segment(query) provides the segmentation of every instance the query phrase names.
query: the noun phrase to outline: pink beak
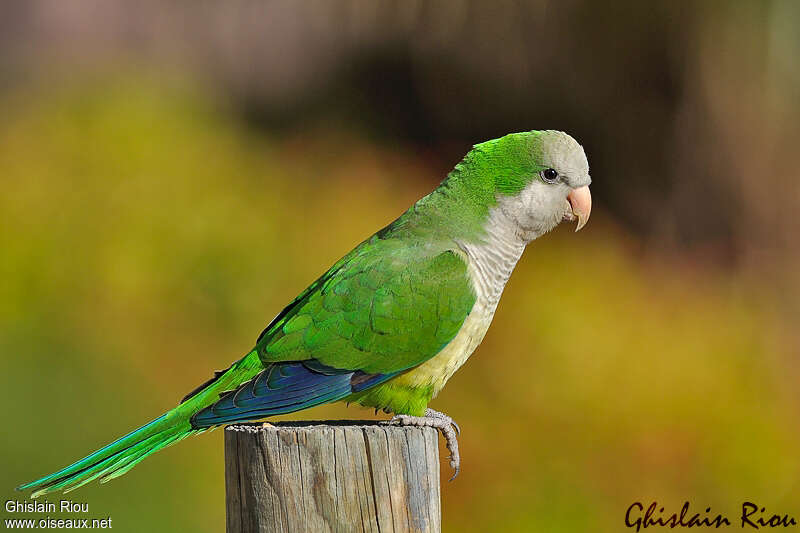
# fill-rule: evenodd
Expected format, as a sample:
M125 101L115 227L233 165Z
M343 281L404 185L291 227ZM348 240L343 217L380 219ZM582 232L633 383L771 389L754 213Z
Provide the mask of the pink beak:
M591 196L588 185L570 191L567 198L572 210L573 220L577 218L578 222L576 228L576 232L583 228L588 221L591 210Z

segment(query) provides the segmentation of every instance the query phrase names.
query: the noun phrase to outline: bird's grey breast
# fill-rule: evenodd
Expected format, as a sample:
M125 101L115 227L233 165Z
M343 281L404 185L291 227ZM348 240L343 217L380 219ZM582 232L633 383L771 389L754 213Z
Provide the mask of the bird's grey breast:
M484 228L485 232L485 237L482 242L458 242L459 246L467 258L469 274L476 294L476 306L485 306L493 314L501 296L503 290L526 246L526 242L520 235L514 223L506 216L501 208L497 207L492 208Z

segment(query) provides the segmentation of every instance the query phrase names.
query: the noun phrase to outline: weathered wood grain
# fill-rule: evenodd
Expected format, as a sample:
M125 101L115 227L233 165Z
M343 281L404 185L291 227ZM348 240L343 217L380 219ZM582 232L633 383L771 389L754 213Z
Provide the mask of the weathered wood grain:
M441 519L439 474L438 435L436 429L390 426L369 421L279 423L273 426L251 425L229 425L225 432L225 464L227 533L282 532L439 532Z

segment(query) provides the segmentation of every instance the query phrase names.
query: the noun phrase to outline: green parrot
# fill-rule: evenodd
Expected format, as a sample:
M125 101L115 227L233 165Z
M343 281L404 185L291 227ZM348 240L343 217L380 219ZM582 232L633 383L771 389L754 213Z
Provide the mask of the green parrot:
M435 427L442 432L451 453L450 463L457 476L460 466L457 437L461 430L449 416L426 407L481 342L490 324L505 285L527 244L553 229L562 221L577 221L577 231L587 223L591 207L589 166L582 146L566 133L549 130L516 133L475 145L433 192L419 200L397 219L354 248L302 292L266 326L250 352L187 395L179 405L149 423L59 471L18 487L32 490L32 497L59 490L70 491L93 480L104 482L124 474L149 455L184 438L224 424L257 420L330 402L350 402L396 414L389 423Z

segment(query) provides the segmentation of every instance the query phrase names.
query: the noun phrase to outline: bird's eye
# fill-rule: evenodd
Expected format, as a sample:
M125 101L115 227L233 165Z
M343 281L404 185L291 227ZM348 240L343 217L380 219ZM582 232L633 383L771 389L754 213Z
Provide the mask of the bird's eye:
M558 176L558 172L552 168L548 168L543 170L541 174L544 180L549 183L553 183L557 180Z

